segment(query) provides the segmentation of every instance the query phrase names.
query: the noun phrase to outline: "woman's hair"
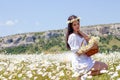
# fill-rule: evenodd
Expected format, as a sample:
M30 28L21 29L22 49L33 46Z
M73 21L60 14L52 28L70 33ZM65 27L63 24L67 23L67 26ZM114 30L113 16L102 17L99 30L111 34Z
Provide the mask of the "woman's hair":
M70 47L68 43L68 39L69 35L73 33L74 32L72 27L72 23L68 23L67 31L66 36L66 46L69 50L70 48ZM74 15L72 15L68 17L68 21L72 21L70 20L75 19L78 17ZM79 19L78 20L79 22Z

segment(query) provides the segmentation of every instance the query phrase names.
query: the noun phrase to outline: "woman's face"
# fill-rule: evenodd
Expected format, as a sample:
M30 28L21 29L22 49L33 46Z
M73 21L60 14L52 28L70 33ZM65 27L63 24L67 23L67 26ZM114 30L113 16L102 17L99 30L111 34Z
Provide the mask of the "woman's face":
M77 33L80 29L80 25L79 21L75 21L72 23L72 27L75 33L76 32Z

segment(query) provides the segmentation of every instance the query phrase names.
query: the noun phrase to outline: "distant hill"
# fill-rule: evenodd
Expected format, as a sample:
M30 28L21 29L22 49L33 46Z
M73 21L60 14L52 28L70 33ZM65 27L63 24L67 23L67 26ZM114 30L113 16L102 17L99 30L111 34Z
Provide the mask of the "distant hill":
M38 32L26 33L13 35L2 37L0 39L0 52L3 53L9 53L13 54L24 53L30 54L31 53L39 53L43 52L48 53L57 53L63 51L67 51L66 47L65 46L65 41L66 29L62 29L60 30L51 30L43 32ZM87 34L92 35L96 35L101 37L101 41L100 45L101 51L104 51L108 49L111 50L112 48L117 46L118 51L120 47L120 23L114 23L112 24L105 24L95 25L85 26L81 26L81 30ZM105 43L109 43L109 45L107 44ZM106 47L103 46L108 46ZM108 39L110 40L107 40ZM103 40L105 41L102 41ZM115 44L116 43L118 44Z

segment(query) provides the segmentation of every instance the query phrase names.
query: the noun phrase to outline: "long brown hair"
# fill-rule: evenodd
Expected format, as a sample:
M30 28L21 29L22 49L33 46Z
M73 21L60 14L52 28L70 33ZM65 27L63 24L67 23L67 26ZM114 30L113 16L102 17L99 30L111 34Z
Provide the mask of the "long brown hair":
M73 33L74 31L72 27L72 23L68 23L67 31L66 36L66 45L67 49L71 49L68 43L68 39L69 35ZM74 15L72 15L68 17L68 21L73 20L71 19L76 19L78 17ZM79 35L81 36L80 33ZM79 19L78 20L79 22Z

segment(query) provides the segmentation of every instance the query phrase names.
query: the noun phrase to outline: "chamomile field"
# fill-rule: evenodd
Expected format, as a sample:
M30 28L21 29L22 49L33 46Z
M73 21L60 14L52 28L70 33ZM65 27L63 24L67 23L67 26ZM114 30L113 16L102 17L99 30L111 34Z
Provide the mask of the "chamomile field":
M56 54L46 54L40 53L42 54L33 54L29 55L25 54L13 55L7 55L1 54L0 57L0 80L76 80L76 79L73 75L73 73L71 63L72 53L70 52L64 52L66 53ZM120 80L120 52L115 52L113 53L107 54L101 53L95 54L97 55L92 56L92 60L93 59L97 61L101 61L107 63L109 65L109 69L107 70L101 71L101 73L105 73L104 74L96 76L86 76L87 80Z

